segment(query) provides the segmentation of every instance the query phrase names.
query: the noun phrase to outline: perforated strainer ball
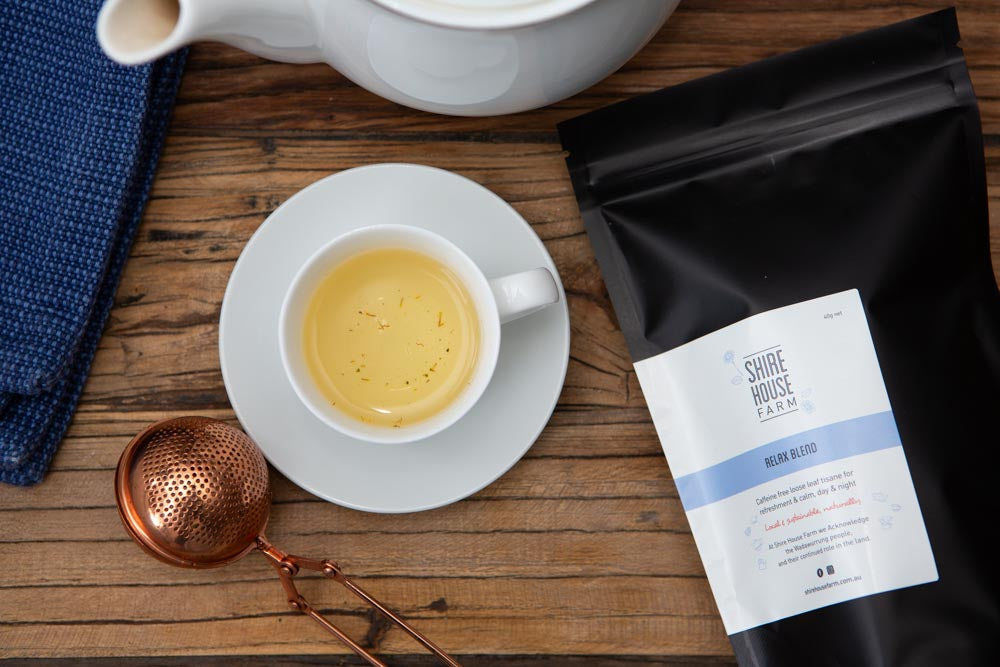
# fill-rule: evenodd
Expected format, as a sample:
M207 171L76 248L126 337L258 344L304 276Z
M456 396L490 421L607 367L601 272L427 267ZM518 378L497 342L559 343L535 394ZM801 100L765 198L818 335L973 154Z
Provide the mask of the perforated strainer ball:
M267 523L271 496L266 462L256 445L240 430L213 419L197 417L183 417L154 424L136 436L123 453L116 474L116 496L124 524L140 545L157 558L175 565L200 568L221 566L239 558L254 548Z

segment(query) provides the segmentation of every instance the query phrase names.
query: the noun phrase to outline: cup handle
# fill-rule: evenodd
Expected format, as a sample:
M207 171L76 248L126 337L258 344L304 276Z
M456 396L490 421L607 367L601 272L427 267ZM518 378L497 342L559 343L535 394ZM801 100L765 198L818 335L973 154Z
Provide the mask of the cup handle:
M500 323L504 324L532 313L559 301L559 294L555 279L547 268L537 268L488 280L498 307Z

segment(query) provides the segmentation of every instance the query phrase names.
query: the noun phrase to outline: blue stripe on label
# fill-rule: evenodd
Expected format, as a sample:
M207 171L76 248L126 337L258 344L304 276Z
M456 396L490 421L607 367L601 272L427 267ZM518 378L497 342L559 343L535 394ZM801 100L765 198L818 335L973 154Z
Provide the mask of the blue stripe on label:
M836 423L806 431L771 442L699 471L674 479L685 510L689 511L718 501L777 478L822 464L857 455L900 446L900 440L892 412L886 411ZM793 458L792 451L800 454Z

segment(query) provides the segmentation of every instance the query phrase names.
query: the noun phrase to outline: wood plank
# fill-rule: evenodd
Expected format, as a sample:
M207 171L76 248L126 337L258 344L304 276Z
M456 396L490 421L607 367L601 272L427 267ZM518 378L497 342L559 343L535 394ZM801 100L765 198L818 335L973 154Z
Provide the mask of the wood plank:
M612 656L562 655L555 658L539 655L530 656L508 655L476 655L462 654L462 662L465 667L553 667L634 667L639 664L645 667L697 667L735 665L735 660L720 657L685 656L620 655ZM317 665L366 665L359 657L343 655L334 657L321 654L316 656L267 655L263 657L254 655L178 657L140 657L90 658L74 659L71 664L75 667L188 667L194 661L201 667L303 667ZM393 667L438 667L440 661L429 655L394 654L391 659ZM71 663L60 659L39 658L28 660L14 660L7 663L12 667L54 667Z
M386 534L364 533L341 535L333 525L329 531L317 526L307 535L284 535L275 530L271 537L285 550L306 555L334 557L347 572L356 576L397 576L408 573L429 577L514 577L551 578L606 575L682 577L703 576L704 571L690 535L662 531L573 532L530 532ZM123 584L156 583L201 583L219 581L237 581L265 576L269 571L263 559L242 560L239 565L206 572L172 568L150 558L129 541L98 542L9 542L0 544L0 558L6 565L0 572L0 588L31 582L40 585L67 585L94 580L97 564L115 563L114 567L101 567L100 582ZM57 563L59 567L38 567L44 563Z
M49 626L37 624L4 628L2 636L6 652L27 657L60 653L89 656L113 653L117 655L159 655L286 654L292 651L303 654L341 654L347 651L307 619L281 616L240 620L213 620L196 623L65 625ZM463 646L476 646L480 652L535 654L551 651L553 646L562 646L586 654L641 653L653 646L667 646L678 655L716 655L728 651L728 642L719 637L722 623L715 619L691 617L660 617L626 618L609 616L604 618L571 618L549 623L530 618L448 619L423 619L419 629L461 658ZM380 637L376 650L383 654L414 652L413 640L394 627ZM362 638L371 625L366 618L334 615L331 619L350 635Z
M650 498L676 498L677 494L667 466L660 454L645 456L601 458L590 457L578 458L534 457L524 459L499 480L474 496L480 500L495 499ZM46 479L52 482L29 489L5 490L3 508L7 510L48 509L63 507L85 507L114 509L113 474L112 470L70 469L51 471ZM292 501L322 502L272 471L275 504ZM457 511L449 507L418 515L418 521L437 512ZM73 489L73 498L66 498L66 489ZM371 516L372 521L383 520L378 516Z
M528 453L527 458L566 457L646 456L657 455L662 451L645 407L629 408L572 404L558 408L546 430ZM226 409L210 409L202 404L189 409L140 410L120 413L118 419L109 421L105 410L88 408L79 410L51 471L112 470L122 450L134 435L151 422L192 412L237 423L226 403ZM635 402L642 399L633 373L629 373L628 382ZM12 491L13 497L28 497L32 492Z
M272 507L270 525L284 534L309 535L313 530L326 526L335 527L336 534L347 535L358 533L386 534L439 532L458 533L574 532L593 533L621 531L665 531L688 534L689 528L679 500L675 498L607 498L542 499L533 497L525 499L471 499L456 506L415 516L401 515L381 515L374 517L313 499L295 500L283 499ZM0 508L0 523L7 531L0 535L0 544L28 541L22 536L30 535L33 542L125 541L129 539L124 529L112 516L111 507L78 509L59 507L51 509L13 510Z
M416 624L423 619L477 619L529 617L550 619L664 616L690 616L716 619L717 613L705 578L664 578L640 576L627 578L569 577L562 579L502 578L462 578L444 579L380 578L357 582ZM296 612L286 609L284 594L275 576L250 581L220 582L211 585L211 594L195 606L189 602L198 591L195 585L164 584L24 587L4 590L5 599L24 611L12 625L40 624L62 625L80 622L164 624L205 620L240 620L283 615L296 618ZM318 577L299 578L299 590L316 608L333 615L354 616L366 614L364 606L336 583Z

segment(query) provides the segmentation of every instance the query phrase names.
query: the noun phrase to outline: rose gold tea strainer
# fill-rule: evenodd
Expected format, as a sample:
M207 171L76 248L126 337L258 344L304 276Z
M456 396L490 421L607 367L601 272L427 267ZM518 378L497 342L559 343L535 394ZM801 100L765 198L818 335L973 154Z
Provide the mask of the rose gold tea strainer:
M245 433L220 421L199 417L182 417L154 423L137 435L124 450L117 468L115 482L117 506L126 529L145 551L162 561L179 567L210 568L228 564L257 549L265 556L277 572L291 607L308 615L372 665L386 665L329 622L298 593L293 580L300 569L315 570L336 581L380 611L447 664L460 667L459 663L347 578L334 561L305 558L287 554L271 544L264 535L271 499L267 465L258 447Z

